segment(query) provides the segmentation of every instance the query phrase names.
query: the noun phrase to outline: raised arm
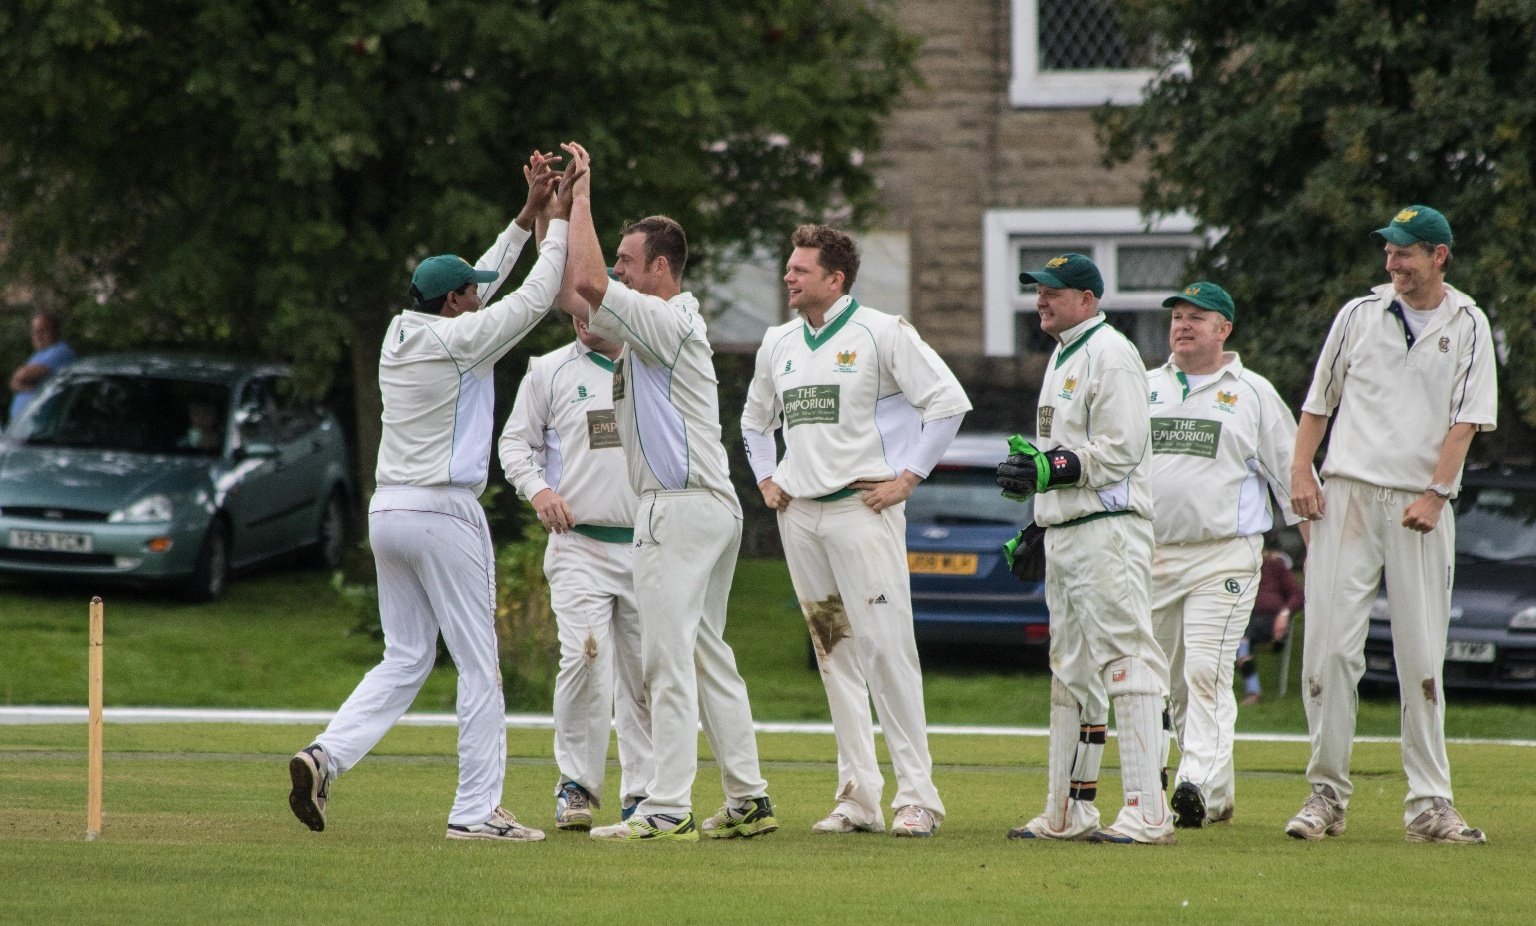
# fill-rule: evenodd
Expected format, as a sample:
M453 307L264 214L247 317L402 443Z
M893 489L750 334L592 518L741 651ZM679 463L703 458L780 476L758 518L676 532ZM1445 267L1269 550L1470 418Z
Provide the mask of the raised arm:
M608 288L606 266L591 214L591 180L589 155L581 145L573 141L560 146L571 155L570 168L579 168L579 173L571 188L572 195L570 240L571 248L568 260L566 278L579 300L572 300L572 304L559 306L574 316L588 321L592 308L600 306Z

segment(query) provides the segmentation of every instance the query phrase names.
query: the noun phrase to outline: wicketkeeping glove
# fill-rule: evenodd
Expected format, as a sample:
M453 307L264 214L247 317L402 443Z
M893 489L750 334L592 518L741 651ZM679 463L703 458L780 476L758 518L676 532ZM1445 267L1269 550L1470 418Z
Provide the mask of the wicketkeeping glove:
M1021 501L1029 499L1032 495L1065 485L1075 485L1081 476L1081 464L1076 454L1060 448L1042 452L1018 434L1008 439L1011 455L997 468L996 481L1006 497Z

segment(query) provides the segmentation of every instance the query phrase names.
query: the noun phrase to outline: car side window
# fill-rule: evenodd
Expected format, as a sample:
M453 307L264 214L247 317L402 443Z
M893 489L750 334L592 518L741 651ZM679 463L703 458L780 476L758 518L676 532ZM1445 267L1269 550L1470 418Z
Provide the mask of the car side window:
M255 444L275 444L278 440L278 428L277 415L269 379L260 376L249 381L242 386L238 405L240 444L245 447Z
M301 395L292 379L285 376L276 376L269 379L278 417L277 426L283 440L288 441L300 439L307 433L317 427L320 421L320 413L315 403Z

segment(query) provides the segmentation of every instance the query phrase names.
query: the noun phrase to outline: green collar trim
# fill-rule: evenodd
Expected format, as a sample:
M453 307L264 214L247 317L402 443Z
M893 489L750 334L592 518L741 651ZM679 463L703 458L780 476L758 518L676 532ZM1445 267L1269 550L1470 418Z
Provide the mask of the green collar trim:
M1100 323L1087 331L1071 344L1060 350L1055 361L1054 368L1058 368L1075 352L1085 344L1099 330L1104 329L1108 321Z
M1176 372L1176 377L1182 387L1182 399L1187 399L1189 394L1190 388L1189 382L1186 375L1181 369Z
M591 361L603 369L611 373L615 370L615 363L596 351L591 350L587 350L584 355Z
M848 322L859 307L859 302L851 297L848 306L836 319L824 326L819 335L812 335L808 322L804 321L802 330L807 346L813 351L836 335Z

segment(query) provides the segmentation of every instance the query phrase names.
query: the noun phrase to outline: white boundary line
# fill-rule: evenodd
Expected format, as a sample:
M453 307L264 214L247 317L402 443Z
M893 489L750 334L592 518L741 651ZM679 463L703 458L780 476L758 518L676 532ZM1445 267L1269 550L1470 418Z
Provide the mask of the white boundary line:
M178 723L213 723L323 725L331 720L334 712L241 709L147 708L105 708L104 721L121 724ZM0 707L0 725L83 724L87 722L87 707ZM1049 730L1041 727L933 725L927 731L935 735L956 735L1046 737ZM793 722L757 722L753 728L760 733L832 734L831 723ZM458 721L453 713L406 713L397 724L405 726L454 726ZM552 715L510 714L506 716L507 727L514 729L554 729ZM1238 741L1260 742L1308 743L1309 739L1305 734L1282 733L1238 733L1235 737ZM1462 738L1446 740L1454 745L1496 745L1534 748L1536 740ZM1394 736L1357 736L1354 741L1364 743L1398 743L1401 738Z

